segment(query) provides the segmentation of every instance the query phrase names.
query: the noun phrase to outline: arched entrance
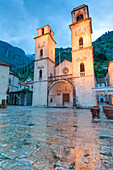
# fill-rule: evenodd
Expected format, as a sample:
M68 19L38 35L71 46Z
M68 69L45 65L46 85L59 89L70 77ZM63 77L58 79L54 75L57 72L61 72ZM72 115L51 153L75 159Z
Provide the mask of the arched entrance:
M62 106L71 107L75 106L75 89L71 83L66 80L56 80L58 81L54 81L48 88L48 106L55 106L57 107Z

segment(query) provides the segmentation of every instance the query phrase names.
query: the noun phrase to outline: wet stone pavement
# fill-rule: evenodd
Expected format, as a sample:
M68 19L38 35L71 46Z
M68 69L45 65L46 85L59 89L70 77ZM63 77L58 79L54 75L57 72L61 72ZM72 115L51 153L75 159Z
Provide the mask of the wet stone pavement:
M5 109L0 109L0 170L55 170L68 170L72 169L79 170L107 170L105 169L113 170L113 120L107 120L105 116L101 111L100 119L96 119L92 120L90 112L88 109L60 109L29 107L22 107L10 106Z

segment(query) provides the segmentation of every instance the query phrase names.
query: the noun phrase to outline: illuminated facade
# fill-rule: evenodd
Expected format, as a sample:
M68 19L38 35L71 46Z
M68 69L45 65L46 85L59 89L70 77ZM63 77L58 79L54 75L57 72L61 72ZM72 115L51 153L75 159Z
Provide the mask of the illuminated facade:
M56 67L55 66L55 48L54 33L51 28L47 25L43 27L38 29L38 35L35 39L36 43L35 44L35 58L34 79L33 102L33 106L76 106L86 108L88 108L96 104L96 98L92 91L95 86L94 78L93 55L93 49L91 39L92 28L91 23L91 18L89 18L88 6L84 5L73 9L72 14L72 25L69 26L71 30L72 50L72 62L65 60Z
M109 62L108 70L109 78L109 83L112 88L113 86L113 61ZM113 95L112 93L109 97L109 102L112 106L113 104Z

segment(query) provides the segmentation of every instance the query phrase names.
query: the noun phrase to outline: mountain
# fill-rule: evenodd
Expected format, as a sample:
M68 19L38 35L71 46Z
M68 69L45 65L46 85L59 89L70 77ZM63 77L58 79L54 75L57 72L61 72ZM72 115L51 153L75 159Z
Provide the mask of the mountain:
M35 54L27 54L25 55L33 61L35 58Z
M108 65L111 60L112 62L113 58L113 31L109 31L107 32L101 36L95 41L93 43L94 59L94 66L95 74L97 78L101 78L105 77L106 73L107 73L107 69L103 69L104 64L105 65Z
M26 65L32 61L32 60L31 58L26 56L24 51L21 49L17 47L15 47L11 45L8 43L1 41L0 42L0 61L4 62L11 65L13 70L15 68L17 68L15 67Z

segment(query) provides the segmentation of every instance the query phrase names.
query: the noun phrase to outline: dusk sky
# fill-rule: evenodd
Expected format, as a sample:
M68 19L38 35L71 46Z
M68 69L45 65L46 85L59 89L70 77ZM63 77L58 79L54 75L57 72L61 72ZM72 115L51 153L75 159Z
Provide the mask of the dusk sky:
M0 40L7 42L15 46L22 48L26 53L26 54L30 54L35 53L35 42L34 37L38 36L37 35L37 31L36 29L45 25L49 24L55 33L54 39L57 42L56 47L71 47L71 32L68 26L72 23L71 12L74 8L83 4L85 4L89 6L89 13L91 18L92 16L92 29L93 27L92 42L104 33L113 30L113 0L0 0Z

